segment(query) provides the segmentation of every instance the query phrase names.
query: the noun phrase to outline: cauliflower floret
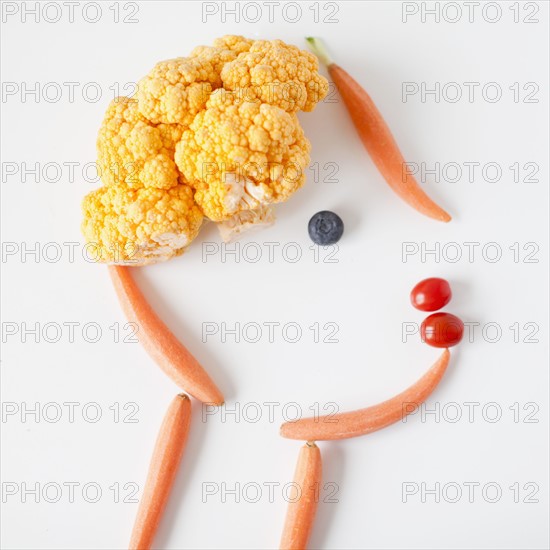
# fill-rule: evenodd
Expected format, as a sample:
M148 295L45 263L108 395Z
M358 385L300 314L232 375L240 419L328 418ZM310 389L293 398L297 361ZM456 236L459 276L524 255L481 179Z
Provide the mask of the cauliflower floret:
M246 38L240 35L225 35L225 36L218 38L214 40L213 45L216 48L232 50L238 54L249 51L251 47L254 43L254 40Z
M190 55L191 59L198 57L209 60L213 63L214 68L219 78L215 83L215 89L222 85L220 74L223 67L226 63L235 59L239 53L248 52L254 41L241 36L233 35L227 35L214 40L213 46L199 46L193 49Z
M192 121L194 117L204 106L213 88L213 83L219 81L219 74L215 70L212 63L200 58L181 57L157 63L150 73L139 81L137 95L140 113L147 119L154 123L175 123L187 125Z
M153 125L140 115L136 100L125 97L118 97L110 103L99 131L97 141L98 163L102 181L107 185L120 185L132 188L151 187L166 189L176 186L179 181L179 174L173 159L175 144L180 140L183 130L182 126L163 124Z
M318 60L316 56L295 46L287 44L280 40L267 41L261 40L254 42L248 52L241 53L235 60L225 64L221 73L224 89L238 91L248 100L258 99L263 102L278 106L289 112L295 112L299 110L310 111L314 109L315 105L325 97L328 91L328 81L318 73Z
M211 92L222 85L220 73L225 64L235 59L239 53L247 51L254 42L243 37L229 35L214 41L214 46L200 46L194 49L189 57L182 57L157 63L151 72L139 82L137 96L139 103L139 110L144 117L154 123L163 123L189 125L197 113L202 110Z
M305 170L309 163L310 146L296 117L275 106L258 102L243 102L236 94L220 89L213 93L204 111L199 113L176 147L175 160L178 167L190 185L196 189L195 199L205 215L215 221L225 220L243 210L253 210L264 204L286 201L305 182Z
M84 198L82 206L83 214L82 231L86 240L89 244L89 255L101 262L112 263L125 263L131 265L143 265L166 260L181 254L197 235L203 220L203 216L193 199L193 191L189 186L182 184L167 190L152 188L145 188L134 190L121 187L102 187L90 193Z

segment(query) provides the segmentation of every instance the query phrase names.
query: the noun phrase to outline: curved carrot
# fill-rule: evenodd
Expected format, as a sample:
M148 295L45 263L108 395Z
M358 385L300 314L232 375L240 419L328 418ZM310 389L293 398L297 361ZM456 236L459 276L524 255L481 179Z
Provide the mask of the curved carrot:
M202 402L221 405L224 401L223 395L204 369L188 350L174 335L157 315L144 296L130 274L129 267L110 265L109 269L112 280L123 310L129 321L137 324L139 328L138 336L140 341L150 355L164 371L177 385Z
M158 435L151 461L146 482L133 529L129 546L129 550L143 550L151 548L154 538L170 493L185 446L189 430L191 417L191 408L190 399L184 394L180 394L173 399L166 413Z
M337 87L363 143L369 154L383 177L395 193L416 210L427 216L445 222L451 221L451 216L428 197L418 184L413 176L409 174L404 174L405 161L391 132L381 114L368 94L347 72L330 59L322 42L319 38L307 37L308 41L313 51L327 67L330 75Z
M312 530L319 497L319 488L322 476L322 462L319 448L313 443L309 442L301 448L295 471L292 500L288 505L286 518L280 545L280 550L305 550Z
M412 412L429 397L444 375L450 359L450 353L447 348L436 362L417 382L401 393L388 400L376 405L355 411L328 416L306 418L293 422L286 422L281 427L280 434L286 438L302 440L331 440L344 439L368 434L398 421Z

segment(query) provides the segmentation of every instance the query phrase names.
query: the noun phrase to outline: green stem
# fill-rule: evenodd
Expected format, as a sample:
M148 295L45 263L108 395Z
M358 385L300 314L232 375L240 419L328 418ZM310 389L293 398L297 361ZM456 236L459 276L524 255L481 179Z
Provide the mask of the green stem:
M309 46L312 51L320 60L327 67L333 64L333 62L329 55L327 50L323 42L320 38L312 37L305 37L306 41L308 42Z

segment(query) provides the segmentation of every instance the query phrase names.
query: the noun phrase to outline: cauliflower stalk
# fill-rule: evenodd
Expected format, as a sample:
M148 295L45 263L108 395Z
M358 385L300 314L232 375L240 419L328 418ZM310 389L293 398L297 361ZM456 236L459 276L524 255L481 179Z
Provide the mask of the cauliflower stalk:
M275 214L272 206L268 205L252 210L242 210L227 220L219 223L218 227L221 238L226 243L231 242L239 238L243 233L272 226L275 222Z
M212 46L198 46L190 55L158 63L139 83L135 98L116 98L108 107L97 138L98 167L104 185L84 198L82 232L101 262L140 265L169 259L182 253L197 235L205 216L219 223L220 231L226 241L252 227L270 225L275 220L271 204L287 200L304 182L310 147L296 116L298 110L311 111L326 95L329 83L319 74L316 56L279 41L255 41L239 36L229 35L215 40Z

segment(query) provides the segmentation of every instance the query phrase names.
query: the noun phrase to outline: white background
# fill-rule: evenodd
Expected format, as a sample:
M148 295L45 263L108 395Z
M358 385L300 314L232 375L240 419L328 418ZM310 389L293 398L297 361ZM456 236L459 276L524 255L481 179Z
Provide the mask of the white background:
M337 503L320 503L311 548L548 548L548 3L540 2L521 7L517 24L512 3L500 3L500 18L478 6L470 23L466 6L455 24L453 10L422 21L421 12L435 3L338 2L333 23L321 21L335 10L320 3L318 23L307 1L297 22L288 22L297 12L276 7L272 24L266 6L255 25L218 12L203 23L200 2L139 2L134 24L121 21L132 14L131 3L120 3L120 23L106 1L98 23L85 22L80 5L71 24L66 7L57 23L5 12L2 27L2 80L16 84L16 93L2 97L2 239L15 254L3 257L2 320L19 328L78 322L73 343L66 329L57 343L4 333L1 386L4 411L20 411L2 418L3 548L125 548L138 504L117 502L112 487L119 483L121 501L135 484L142 487L156 434L167 405L178 390L136 343L116 343L110 326L125 323L104 266L84 261L80 244L71 263L65 243L80 242L81 197L97 186L82 175L82 166L95 160L95 136L108 101L160 60L181 55L224 34L239 33L255 38L280 38L304 47L304 35L323 36L334 58L363 84L382 111L409 161L428 165L458 163L464 170L458 182L428 174L423 187L455 217L447 226L421 216L393 195L369 160L340 101L326 102L300 117L313 146L312 161L321 164L319 183L310 170L306 187L278 208L278 224L241 242L251 259L261 249L258 263L216 253L205 258L202 243L220 243L215 227L208 225L186 255L170 262L136 270L136 279L161 316L213 375L226 395L227 408L241 406L241 415L203 419L196 402L190 440L156 543L163 548L276 548L287 508L280 488L292 478L300 443L278 437L284 404L295 402L308 417L314 404L335 403L341 411L370 405L396 394L423 374L440 353L412 335L403 342L402 323L420 323L424 315L411 307L408 295L415 282L430 275L449 278L455 295L446 310L480 326L453 351L449 372L428 403L442 411L440 418L415 416L382 432L350 441L320 443L324 464L324 481L338 485ZM220 334L201 341L203 323L298 323L304 333L298 343L287 343L278 329L271 344L265 327L259 343L221 341ZM332 209L343 217L347 229L332 263L315 262L306 228L309 217L320 209ZM38 179L5 172L20 164L77 162L73 182L66 168L56 182L55 170ZM453 103L455 89L447 86L448 96L402 97L403 83L459 83L465 96ZM203 497L205 482L226 485L257 483L264 491L257 503L253 488L237 502L234 495ZM497 163L503 171L499 181L490 182L478 168L470 183L464 162ZM337 322L339 343L315 343L310 325ZM451 483L437 504L434 495L402 497L403 482L431 488ZM63 97L50 101L21 93L21 89L60 83ZM50 484L50 501L59 487L66 487L58 502L47 502L43 495L22 497L21 489ZM402 256L404 243L445 250L440 257ZM64 411L57 423L20 413L38 403L54 417L56 404ZM81 334L84 323L99 323L103 337L89 344ZM103 494L97 503L86 502L81 491L86 482L99 485ZM98 83L103 94L98 102L86 101L81 92L90 81ZM486 82L498 83L503 97L491 104L481 92ZM499 502L489 503L480 490L491 481L503 490ZM539 165L533 181L514 182L513 163L520 163L520 181L528 177L527 162ZM58 243L64 251L57 262L44 259L45 243ZM103 417L92 422L81 413L86 403L98 403ZM323 182L326 162L338 163L337 183ZM132 409L121 410L126 403L137 403L136 423L122 422ZM525 243L536 243L535 263L526 263ZM525 103L531 81L537 84L536 103ZM286 243L298 243L303 257L291 263L292 251ZM491 241L503 250L499 261L489 262L497 248L482 248ZM464 82L479 82L471 103ZM280 243L271 262L265 242ZM480 483L469 503L466 482ZM79 483L71 503L65 482ZM464 242L479 242L470 261ZM72 423L65 402L78 402ZM263 416L254 424L255 409L249 403L259 403ZM65 82L78 82L72 102ZM466 402L479 402L469 422ZM279 483L271 503L266 483ZM113 403L120 403L121 418L115 423ZM39 257L20 253L38 245ZM272 420L265 402L277 402ZM513 243L519 243L520 257L514 262ZM513 323L519 323L519 342L514 341ZM464 492L453 504L456 483ZM519 485L519 503L509 487ZM502 419L488 422L500 407ZM519 99L509 88L519 82ZM403 20L403 10L419 11ZM503 330L494 343L495 325ZM520 411L514 422L514 402Z

